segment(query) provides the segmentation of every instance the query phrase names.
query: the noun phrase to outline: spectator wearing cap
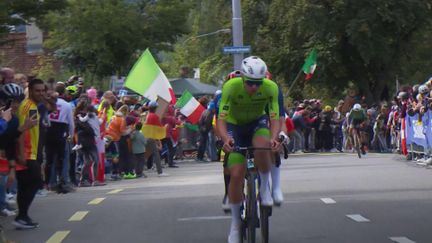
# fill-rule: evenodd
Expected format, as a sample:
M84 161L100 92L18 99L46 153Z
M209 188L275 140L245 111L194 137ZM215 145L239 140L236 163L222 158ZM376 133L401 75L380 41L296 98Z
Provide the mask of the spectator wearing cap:
M155 112L159 104L155 101L150 101L148 104L148 113L142 129L144 136L148 139L146 145L146 159L148 162L151 157L153 162L156 166L158 176L167 176L167 174L162 172L162 168L160 155L160 151L162 147L160 140L166 136L166 128L162 124L159 118Z

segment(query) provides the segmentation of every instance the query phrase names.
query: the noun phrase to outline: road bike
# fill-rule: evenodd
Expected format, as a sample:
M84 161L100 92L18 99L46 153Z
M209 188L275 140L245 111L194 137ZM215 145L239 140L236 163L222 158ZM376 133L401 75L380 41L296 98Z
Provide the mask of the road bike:
M272 150L268 148L240 147L235 150L241 152L246 152L246 161L247 169L245 179L245 183L246 187L244 191L245 195L241 209L241 215L242 225L240 237L241 242L246 239L248 243L256 243L256 229L261 228L262 243L269 243L269 218L272 214L272 206L267 206L261 205L259 200L256 199L259 198L258 188L261 182L260 181L259 174L254 162L253 155L253 150ZM286 144L283 144L284 152L284 158L288 158L288 150Z
M361 153L362 153L361 149L361 145L360 136L358 130L358 129L354 128L356 129L353 129L352 133L353 141L353 145L356 151L359 158L361 158Z

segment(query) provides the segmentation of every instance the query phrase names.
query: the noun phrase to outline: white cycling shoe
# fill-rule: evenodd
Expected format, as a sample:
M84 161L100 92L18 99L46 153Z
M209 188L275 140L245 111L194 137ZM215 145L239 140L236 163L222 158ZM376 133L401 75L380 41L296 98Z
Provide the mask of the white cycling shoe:
M274 203L276 206L280 206L282 203L284 199L283 198L283 194L280 188L279 189L275 189L273 192L273 197Z
M261 199L260 204L263 206L273 206L274 202L270 192L260 192L260 197Z
M240 237L241 231L240 233L240 228L234 228L233 230L232 228L228 237L228 243L240 243Z

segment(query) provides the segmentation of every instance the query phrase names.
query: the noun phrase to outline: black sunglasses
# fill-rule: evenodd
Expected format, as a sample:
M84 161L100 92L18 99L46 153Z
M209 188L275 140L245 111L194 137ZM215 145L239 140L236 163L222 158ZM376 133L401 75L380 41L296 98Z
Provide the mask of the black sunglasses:
M249 86L256 86L258 87L262 85L263 83L263 81L247 80L244 82Z

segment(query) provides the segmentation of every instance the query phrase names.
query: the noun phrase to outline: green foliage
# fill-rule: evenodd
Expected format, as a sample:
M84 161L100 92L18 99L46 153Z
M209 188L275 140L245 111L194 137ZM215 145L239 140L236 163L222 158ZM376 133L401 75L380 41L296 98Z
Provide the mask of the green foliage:
M2 40L9 31L11 31L13 26L24 24L34 21L40 23L41 18L50 11L55 10L63 9L65 7L67 0L46 0L42 1L36 0L2 0L0 3L0 45L2 42Z
M353 82L357 89L371 102L380 100L383 90L393 88L396 75L404 82L415 80L422 81L430 76L432 62L429 56L432 50L430 43L432 17L431 10L432 4L422 0L366 0L362 1L352 0L316 1L312 0L242 0L244 32L244 43L252 45L253 54L260 56L267 62L270 70L277 81L288 83L294 80L311 49L315 47L318 51L318 68L312 80L305 84L302 77L290 95L297 99L317 94L318 98L327 99L321 95L326 95L330 100L334 97L341 98L342 91L349 86L349 81ZM175 50L166 65L172 67L168 73L174 77L180 66L201 67L201 75L204 82L214 82L230 70L231 57L222 55L219 48L223 45L229 45L229 40L216 36L207 38L190 39L187 43L178 42L175 46ZM185 39L222 28L229 28L231 24L231 11L230 1L210 1L193 1L195 8L191 10L190 24L192 31ZM215 20L210 20L215 16L220 16Z
M70 0L67 8L61 12L52 12L47 16L46 21L49 31L49 39L46 43L47 48L55 49L58 57L72 69L81 72L88 71L99 77L115 74L126 75L130 68L142 51L149 47L158 50L169 50L176 37L188 31L183 23L187 22L185 16L188 4L173 0L147 1L143 0L132 2L124 0Z
M431 23L430 6L425 1L417 0L408 1L398 0L384 0L380 1L370 0L361 1L349 0L325 1L287 0L276 0L271 3L269 20L260 32L270 48L263 48L263 53L277 74L289 80L293 80L303 61L305 56L311 48L316 47L318 51L318 67L316 75L312 81L325 84L329 87L344 87L349 80L353 80L370 102L379 100L382 92L386 86L393 85L396 74L403 73L401 69L412 64L406 61L407 56L414 49L418 48L419 44L416 38L420 33L424 33L427 26Z
M220 0L190 0L193 7L190 11L188 22L191 30L189 35L184 36L174 47L174 51L170 53L170 59L163 64L168 76L173 77L179 77L179 71L181 67L196 68L200 68L201 78L202 82L217 84L232 68L232 64L231 57L222 54L222 48L226 45L230 45L231 39L231 34L219 33L199 38L193 38L202 34L210 33L222 29L230 28L231 14L231 2Z
M43 80L47 80L56 76L55 66L54 68L55 59L53 56L49 55L42 55L37 57L37 66L33 67L31 74Z

